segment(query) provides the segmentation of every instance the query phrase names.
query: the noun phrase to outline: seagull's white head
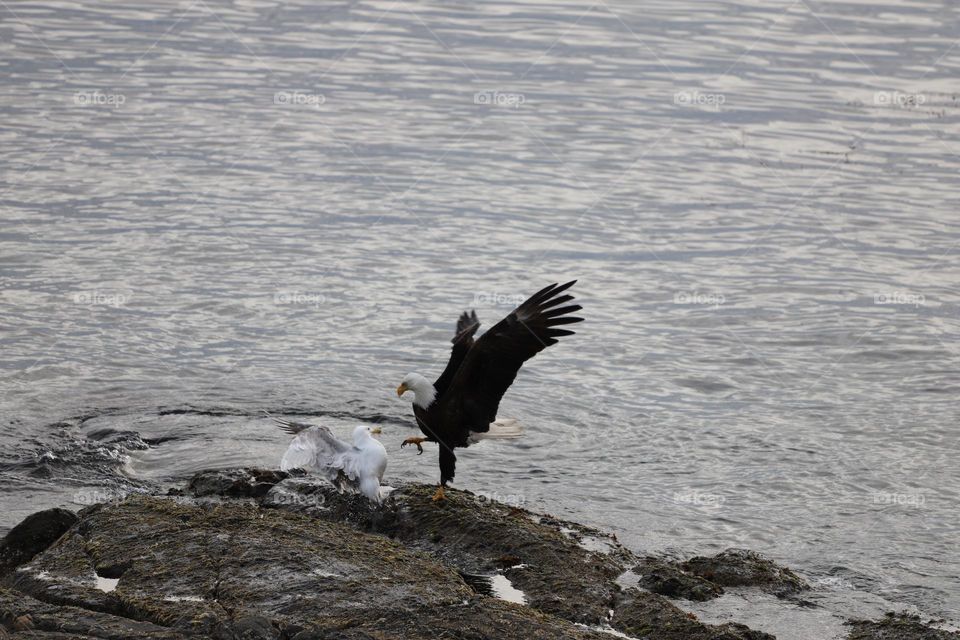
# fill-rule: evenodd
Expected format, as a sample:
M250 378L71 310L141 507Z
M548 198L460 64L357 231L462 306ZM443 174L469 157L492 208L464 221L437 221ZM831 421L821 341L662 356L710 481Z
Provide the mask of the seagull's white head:
M364 425L359 425L353 431L353 437L354 445L359 447L362 444L375 435L382 433L380 427L372 427Z
M415 373L409 373L403 379L397 390L398 397L403 395L407 391L413 391L415 395L414 404L425 409L429 407L436 397L436 390L432 383L422 375Z

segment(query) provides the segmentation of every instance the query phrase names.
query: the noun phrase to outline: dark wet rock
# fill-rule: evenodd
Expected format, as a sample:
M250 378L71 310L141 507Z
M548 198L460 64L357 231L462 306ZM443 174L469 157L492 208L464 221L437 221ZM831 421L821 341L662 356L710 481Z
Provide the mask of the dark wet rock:
M188 489L195 497L216 496L240 498L259 498L263 496L275 485L290 475L282 471L252 468L248 469L211 470L200 472L194 475L189 484Z
M747 635L748 627L717 627L690 620L684 612L657 595L645 609L632 605L633 599L624 600L617 580L626 570L637 566L639 560L610 535L579 524L537 514L463 491L449 489L446 502L432 503L433 486L408 485L397 488L385 505L377 507L358 496L340 493L309 478L290 478L278 484L263 498L262 505L311 515L317 518L350 523L364 531L384 534L401 542L408 548L425 551L466 576L504 575L523 593L530 608L588 626L609 625L629 634L618 625L620 606L627 605L636 628L655 629L663 617L676 626L682 618L683 629L701 634L688 637L723 640L771 638L765 634ZM723 590L694 575L686 575L689 593L711 593ZM609 611L615 610L612 623Z
M144 638L150 640L177 640L187 638L187 634L149 623L140 622L123 617L77 607L53 605L31 597L23 593L0 587L0 638L4 637L3 629L7 630L12 638L36 638L46 640L55 640L61 638L95 638L109 640L126 640L130 638Z
M681 598L694 601L705 601L721 596L724 592L722 587L699 576L685 571L672 561L665 559L647 556L632 570L639 576L639 586L654 593L673 598Z
M165 629L170 637L193 633L216 638L503 638L602 640L606 636L580 628L556 616L474 593L453 569L435 558L378 535L366 535L347 525L276 509L263 509L249 502L225 501L220 504L134 495L121 502L99 505L84 512L82 520L55 545L15 573L13 588L49 605L73 608ZM114 589L105 591L97 587L97 577L110 567L123 567ZM17 607L14 613L35 616L32 608ZM422 495L429 502L429 487L423 487Z
M0 543L0 576L29 561L39 553L47 548L65 533L78 520L77 515L66 509L55 508L42 511L30 515L12 529L8 533Z
M578 623L597 624L605 620L617 591L616 578L635 562L632 555L601 532L551 518L545 518L511 506L487 500L465 491L449 490L445 502L435 504L430 498L436 487L421 485L403 486L394 491L385 505L376 507L360 496L338 493L333 489L301 479L292 479L279 484L264 498L263 505L303 513L335 522L348 522L362 531L382 534L400 541L408 548L426 552L464 574L493 575L502 570L515 587L525 593L528 604L541 611ZM581 545L584 532L592 532L598 538L608 539L608 553L592 551ZM504 568L504 558L516 560Z
M809 585L789 569L777 565L771 560L753 551L742 549L728 549L718 554L707 557L701 556L695 557L679 565L681 569L715 584L725 587L754 586L781 597L795 594L801 591L809 589Z
M847 623L852 627L847 640L960 640L960 632L951 632L938 629L923 623L919 617L902 614L895 614L890 612L883 619L876 621L857 620Z
M450 490L446 502L432 503L433 486L411 484L398 487L384 505L374 505L359 495L341 494L320 479L259 468L201 472L183 489L164 497L137 494L82 510L77 516L40 512L10 532L36 532L39 537L23 536L23 554L0 588L0 638L203 638L260 640L515 639L610 640L603 628L647 640L772 640L772 636L738 624L708 625L658 594L701 601L722 593L722 587L756 586L778 594L796 593L807 586L793 573L750 551L734 550L681 563L652 557L638 558L608 534L574 523L534 513L464 491ZM915 618L891 616L881 621L851 623L850 640L960 640L960 636L934 629ZM502 576L523 593L523 605L492 597L491 586ZM640 586L657 592L619 586L628 569L639 575Z
M214 638L353 639L486 638L609 640L600 628L656 630L646 637L671 639L674 627L685 630L693 640L738 640L766 638L741 627L703 625L658 596L633 589L626 598L616 579L639 560L610 535L578 524L536 514L463 491L450 490L446 502L431 502L434 487L414 484L399 487L383 505L374 505L358 495L341 494L320 480L268 470L246 469L200 472L179 495L160 497L136 495L83 510L80 521L54 545L12 574L10 584L22 594L53 608L73 609L159 628L173 634L194 634ZM488 596L495 576L504 576L523 593L523 605ZM20 606L14 613L24 615L38 610ZM468 584L462 576L480 578Z
M701 622L692 614L686 613L659 595L632 588L623 592L619 597L613 618L610 623L616 630L634 637L649 640L775 640L774 636L761 632L752 630L743 625L732 623L720 625L708 625Z
M670 559L646 556L633 568L633 572L639 576L638 585L652 592L672 598L680 598L695 601L705 601L722 595L725 587L757 587L780 597L790 596L809 588L801 578L788 569L779 566L756 552L739 549L729 549L719 554L708 557L695 557L684 562L678 562Z

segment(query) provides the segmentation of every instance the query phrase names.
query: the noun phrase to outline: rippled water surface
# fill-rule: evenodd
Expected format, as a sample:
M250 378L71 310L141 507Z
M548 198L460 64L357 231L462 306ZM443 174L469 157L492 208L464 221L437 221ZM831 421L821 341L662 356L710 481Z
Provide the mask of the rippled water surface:
M632 548L685 554L745 545L797 568L818 585L821 599L849 612L905 608L960 618L960 445L958 441L958 245L960 7L942 2L415 2L12 2L0 7L0 221L0 411L0 531L40 507L89 503L116 491L180 481L196 469L233 464L275 465L286 443L260 411L314 416L343 433L359 421L380 421L391 455L389 477L435 480L435 449L420 457L397 445L412 432L409 406L393 393L406 372L440 373L457 313L473 306L488 327L518 298L556 280L574 278L587 323L525 368L500 409L527 425L522 442L485 443L460 454L456 486L611 529Z

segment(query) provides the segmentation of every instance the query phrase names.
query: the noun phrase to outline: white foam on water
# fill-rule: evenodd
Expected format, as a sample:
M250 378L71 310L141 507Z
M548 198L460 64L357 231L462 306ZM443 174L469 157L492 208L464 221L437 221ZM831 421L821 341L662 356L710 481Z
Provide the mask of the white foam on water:
M95 584L96 588L104 592L111 592L115 590L118 584L120 579L105 578L95 574Z
M592 552L597 552L605 554L611 554L614 550L614 546L609 542L599 537L584 535L579 542L580 547Z
M800 607L793 603L779 599L772 595L748 589L729 589L724 595L706 602L696 602L685 600L672 600L674 604L686 612L694 614L702 622L708 624L720 624L731 622L744 624L755 630L770 633L780 640L809 640L814 637L820 640L841 640L847 637L849 631L844 618L824 607Z
M514 587L509 579L505 576L498 574L490 578L491 587L494 595L500 599L511 602L524 605L526 604L526 598L524 592Z
M641 576L633 571L629 569L618 576L614 582L623 589L627 589L631 587L637 587Z
M319 569L314 570L310 573L315 576L324 577L343 577L342 575L331 572L326 571Z
M593 552L609 554L614 550L614 546L608 541L596 536L592 536L568 527L560 527L560 532L575 540L581 548Z
M579 627L593 631L605 633L613 636L630 640L641 640L639 639L628 635L613 628L608 625L599 625L591 626L581 623L574 623Z

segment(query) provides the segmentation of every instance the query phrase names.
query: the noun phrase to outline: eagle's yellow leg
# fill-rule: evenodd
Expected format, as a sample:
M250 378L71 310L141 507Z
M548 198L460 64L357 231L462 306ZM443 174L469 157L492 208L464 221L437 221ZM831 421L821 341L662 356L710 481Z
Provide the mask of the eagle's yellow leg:
M418 455L423 454L423 448L421 444L427 440L427 438L419 437L411 437L406 439L405 439L401 445L401 449L402 448L408 445L415 445L418 449Z
M446 499L445 494L445 487L442 485L440 485L435 493L432 497L432 501L435 502L442 501Z

